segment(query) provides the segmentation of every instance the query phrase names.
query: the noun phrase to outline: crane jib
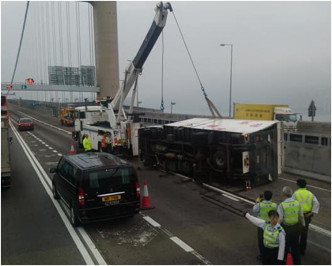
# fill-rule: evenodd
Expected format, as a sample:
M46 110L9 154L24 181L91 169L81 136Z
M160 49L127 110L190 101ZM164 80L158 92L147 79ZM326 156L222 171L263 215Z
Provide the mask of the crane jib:
M138 52L136 56L133 61L133 66L134 64L135 69L141 69L150 53L158 38L163 29L163 27L161 27L157 26L156 22L154 20L153 22Z

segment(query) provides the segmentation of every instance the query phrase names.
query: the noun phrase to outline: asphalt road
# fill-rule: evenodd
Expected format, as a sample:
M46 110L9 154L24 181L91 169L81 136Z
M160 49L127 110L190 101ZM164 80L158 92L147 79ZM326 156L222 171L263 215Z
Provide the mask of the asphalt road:
M257 252L256 228L241 216L239 211L231 210L251 210L252 204L240 201L235 201L176 175L163 173L155 169L144 168L139 162L133 160L139 176L141 191L143 191L143 181L147 180L150 199L154 209L142 211L132 219L123 219L109 222L93 224L82 227L107 264L232 264L250 265L259 264L256 258ZM13 187L7 190L2 190L2 264L85 264L82 256L78 251L53 204L21 149L16 138L11 146L13 166ZM46 172L57 162L61 154L69 154L71 142L70 128L61 127L58 120L43 112L11 106L11 116L15 121L19 117L30 115L49 124L47 125L35 120L35 131L20 133ZM301 259L303 264L331 264L330 241L330 219L331 208L330 191L330 184L313 181L314 185L321 189L311 190L318 196L322 206L320 214L315 218L313 223L324 229L323 233L310 230L307 255ZM284 175L285 180L281 179L267 187L257 188L251 191L239 193L252 201L265 189L272 189L275 193L275 201L279 200L281 196L277 193L285 184L294 186L295 176Z

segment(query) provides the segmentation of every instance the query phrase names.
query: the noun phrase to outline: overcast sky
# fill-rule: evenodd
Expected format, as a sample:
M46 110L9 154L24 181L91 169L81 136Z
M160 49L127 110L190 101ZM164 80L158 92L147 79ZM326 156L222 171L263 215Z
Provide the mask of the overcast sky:
M307 116L307 109L312 99L316 102L317 114L330 114L331 110L331 5L330 1L316 2L299 1L295 2L232 2L216 1L210 2L172 1L175 16L179 23L207 94L223 115L228 116L230 77L230 47L220 47L221 43L233 43L232 102L247 103L272 103L289 104L295 111ZM166 111L170 112L170 101L176 102L172 112L202 114L210 114L208 109L173 16L170 12L164 31L165 48L164 59L164 99ZM128 61L134 58L154 18L155 1L139 2L121 2L117 3L118 20L119 62L120 80L124 78L124 71ZM1 1L1 81L10 81L14 66L25 12L26 2ZM144 107L159 108L161 100L161 37L151 53L144 66L143 72L139 79L139 99ZM31 2L26 33L23 43L22 52L15 81L22 81L28 76L38 76L38 70L34 70L31 54L37 51L34 42L39 35L33 31L39 9L37 2ZM82 54L82 65L90 64L88 32L88 3L80 3L81 26ZM75 17L75 3L71 2L71 20ZM74 51L72 55L73 66L77 61ZM68 55L63 54L67 63ZM76 34L72 28L73 39Z

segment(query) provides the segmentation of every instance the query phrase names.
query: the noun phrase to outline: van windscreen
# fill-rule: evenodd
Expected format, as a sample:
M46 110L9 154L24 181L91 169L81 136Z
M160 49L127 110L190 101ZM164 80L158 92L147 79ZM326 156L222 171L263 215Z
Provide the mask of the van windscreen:
M107 169L99 171L86 173L88 174L87 175L85 181L85 185L91 189L97 189L97 190L105 188L106 189L112 187L114 188L119 187L130 184L137 179L134 171L133 168L113 168L111 169Z

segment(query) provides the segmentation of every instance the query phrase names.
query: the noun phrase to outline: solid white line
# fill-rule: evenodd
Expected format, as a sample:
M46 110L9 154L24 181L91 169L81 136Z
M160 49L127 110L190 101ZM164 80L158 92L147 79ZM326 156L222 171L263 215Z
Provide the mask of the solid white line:
M329 237L331 237L331 232L327 230L312 224L309 224L310 229L312 229L312 230L320 233Z
M324 191L331 192L331 190L326 189L311 185L307 185L307 187L311 187L316 189ZM296 181L290 180L284 178L280 178L280 177L278 178L289 182L296 183Z
M309 240L307 240L307 242L317 247L321 250L324 250L328 252L329 253L331 253L331 249L325 247L319 244L313 242Z
M147 216L143 216L143 219L147 221L149 223L154 227L160 228L162 226L151 218L152 217Z
M107 265L107 264L99 252L94 244L91 240L87 233L84 229L79 227L78 230L84 240L88 246L89 248L93 253L99 265Z
M78 236L76 231L74 230L62 208L60 206L59 202L53 198L51 187L51 181L47 174L34 155L27 145L18 133L15 128L12 127L12 129L19 141L22 147L39 178L51 200L56 208L61 218L70 234L78 249L86 263L88 265L94 264L93 260L86 249L81 240ZM83 238L90 249L91 252L94 256L98 263L106 265L106 263L88 235L83 233L84 229L80 228L79 232Z
M222 196L226 197L235 201L239 201L240 200L233 197L234 196L230 196L226 194L222 194Z
M193 248L192 248L177 237L175 236L173 237L170 238L170 239L183 249L187 252L191 252L194 251Z
M255 203L251 201L236 195L234 195L228 192L218 188L211 186L207 184L203 183L203 186L207 187L212 190L219 192L223 194L225 194L240 200L248 203L252 205L256 204Z

